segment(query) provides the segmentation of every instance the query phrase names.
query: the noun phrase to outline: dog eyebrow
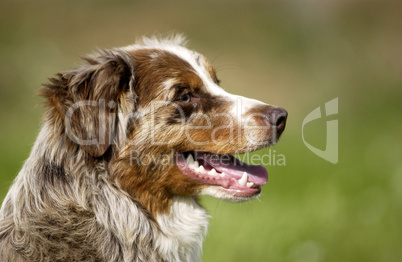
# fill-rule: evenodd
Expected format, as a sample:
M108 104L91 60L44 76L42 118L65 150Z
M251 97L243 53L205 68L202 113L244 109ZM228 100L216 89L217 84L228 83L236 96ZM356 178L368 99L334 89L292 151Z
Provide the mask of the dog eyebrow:
M186 90L191 89L188 85L184 85L178 84L177 85L173 87L173 88L175 95L179 95Z

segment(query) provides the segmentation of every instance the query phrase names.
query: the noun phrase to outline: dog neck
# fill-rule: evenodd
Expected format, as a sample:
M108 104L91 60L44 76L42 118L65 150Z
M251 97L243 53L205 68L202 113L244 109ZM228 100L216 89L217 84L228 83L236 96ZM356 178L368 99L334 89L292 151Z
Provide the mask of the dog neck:
M76 202L88 209L89 206L97 207L93 210L98 221L128 243L133 241L132 237L139 234L143 237L152 239L153 245L161 257L169 261L200 261L203 240L207 233L209 215L197 202L195 198L191 196L174 196L172 199L169 212L157 215L152 219L147 219L148 215L143 209L138 207L139 203L135 202L125 194L115 192L116 189L106 175L107 171L105 167L102 173L105 175L97 186L97 190L105 191L104 194L109 196L108 204L100 203L94 198L95 202L90 205L83 199L77 199ZM51 132L46 132L47 127L41 132L35 145L31 156L27 161L39 162L36 158L40 155L53 160L55 165L57 163L61 164L66 157L62 152L66 152L63 141L51 141L54 143L60 143L58 152L51 152L46 145L54 138ZM108 217L114 217L117 223L107 226L111 222L106 220L104 214L109 214ZM94 179L88 174L85 175L76 173L76 177L85 177L79 180ZM124 250L124 257L130 257L131 250ZM65 167L74 165L72 163L63 163ZM87 186L93 183L88 181ZM80 189L80 184L75 187ZM78 171L80 167L74 167ZM73 175L74 171L68 175ZM78 191L75 195L79 195Z
M202 243L207 231L208 223L208 215L204 209L200 207L193 197L174 197L170 212L168 215L159 215L156 219L159 226L161 235L155 237L156 241L155 245L157 246L161 255L169 261L199 261L202 249Z

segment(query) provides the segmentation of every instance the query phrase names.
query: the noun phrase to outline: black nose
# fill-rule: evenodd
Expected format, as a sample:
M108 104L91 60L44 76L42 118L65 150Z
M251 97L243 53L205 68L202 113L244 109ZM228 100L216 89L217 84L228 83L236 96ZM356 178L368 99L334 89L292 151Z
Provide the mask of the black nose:
M268 121L277 131L278 135L280 135L284 130L285 129L288 112L284 109L279 107L273 107L269 109L268 114Z

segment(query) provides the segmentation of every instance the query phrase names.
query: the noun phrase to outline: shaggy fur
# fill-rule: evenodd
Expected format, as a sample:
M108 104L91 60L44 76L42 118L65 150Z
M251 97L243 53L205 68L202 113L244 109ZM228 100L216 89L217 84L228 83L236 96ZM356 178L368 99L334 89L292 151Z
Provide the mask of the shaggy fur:
M211 182L204 183L202 178L194 179L182 173L175 163L176 153L198 150L222 154L244 153L275 143L284 127L283 119L278 129L260 127L269 125L266 115L273 107L254 100L246 100L241 106L235 104L238 97L227 93L219 87L215 71L204 57L183 47L181 37L161 41L146 39L135 45L113 50L102 50L85 58L82 66L52 78L40 92L46 99L47 111L44 117L44 124L29 157L22 168L3 203L0 213L0 261L20 262L31 261L199 261L203 239L206 233L208 215L198 203L197 195L206 194L234 201L250 199L260 194L259 188L243 189L250 193L240 195ZM252 128L246 128L240 117L252 122ZM191 92L191 99L183 101L183 92ZM252 143L245 137L252 137L256 143ZM163 165L160 156L166 161Z

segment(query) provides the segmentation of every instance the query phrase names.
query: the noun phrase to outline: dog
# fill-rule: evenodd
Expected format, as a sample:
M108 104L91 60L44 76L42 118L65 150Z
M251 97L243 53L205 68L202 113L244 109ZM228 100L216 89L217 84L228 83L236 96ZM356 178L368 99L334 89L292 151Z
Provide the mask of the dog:
M183 36L173 36L164 39L144 38L127 47L99 50L85 57L81 66L53 77L40 91L47 107L42 128L30 154L6 196L0 211L0 261L199 261L208 225L208 214L200 205L198 195L206 195L235 202L257 198L268 178L267 170L259 165L245 164L232 155L250 152L276 143L286 126L287 110L255 100L231 94L222 89L215 70L204 56L187 48Z

